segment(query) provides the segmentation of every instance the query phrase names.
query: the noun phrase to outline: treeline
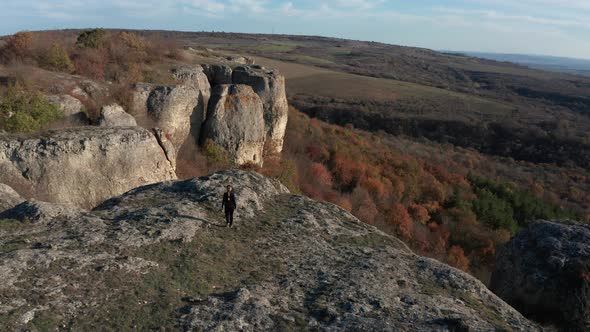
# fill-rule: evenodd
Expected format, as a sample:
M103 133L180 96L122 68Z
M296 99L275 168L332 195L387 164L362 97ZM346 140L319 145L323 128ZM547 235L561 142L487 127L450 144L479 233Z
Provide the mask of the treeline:
M94 79L115 82L136 82L144 79L143 75L149 75L146 71L145 65L156 64L167 58L177 58L181 56L176 39L167 39L159 35L149 38L143 37L133 32L123 31L109 31L101 29L83 30L75 39L68 38L66 34L55 32L20 32L8 37L0 49L0 62L9 65L17 63L33 65L49 70L68 73L72 73Z
M512 124L495 122L483 123L470 122L458 119L447 120L443 117L436 119L431 117L401 116L395 116L396 112L374 111L365 111L360 107L354 105L346 106L335 106L328 104L318 104L294 98L291 102L302 111L310 116L324 121L342 126L351 125L357 128L374 132L381 131L394 135L403 135L416 138L424 138L441 143L449 143L459 147L472 148L485 154L506 157L536 163L554 163L561 166L576 166L588 169L590 165L590 145L582 139L561 136L557 131L545 131L541 128L532 126L527 128Z

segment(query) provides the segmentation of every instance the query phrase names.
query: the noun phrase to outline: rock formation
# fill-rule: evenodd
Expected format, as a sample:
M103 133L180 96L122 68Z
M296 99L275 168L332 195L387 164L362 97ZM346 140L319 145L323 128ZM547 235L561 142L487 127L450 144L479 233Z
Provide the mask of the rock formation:
M182 67L176 70L173 74L179 85L162 86L142 83L135 86L132 101L133 105L132 110L133 114L138 116L141 124L148 127L155 126L162 129L172 142L178 151L184 142L191 136L196 141L200 135L200 130L206 116L206 112L211 92L211 87L201 65L193 67Z
M243 65L254 65L255 62L253 58L237 55L230 55L232 56L227 56L225 59L228 61L238 64Z
M234 69L222 63L198 66L177 68L172 74L179 85L167 86L160 86L149 84L137 84L134 88L132 113L141 125L148 127L159 127L171 140L178 151L190 134L195 142L203 142L209 139L223 143L230 148L229 153L235 157L232 161L238 164L253 161L254 151L252 145L240 149L245 150L236 154L237 146L233 143L229 144L228 138L235 134L224 132L222 137L211 136L217 132L200 132L213 109L219 106L219 99L211 100L211 89L222 85L248 85L259 96L263 106L264 129L266 138L262 140L256 137L256 163L261 165L263 158L258 151L258 142L265 141L270 153L281 153L288 117L288 106L286 97L284 77L274 70L268 70L260 66L241 66ZM236 133L235 142L243 142L245 137L239 137L244 131ZM236 96L246 90L239 89L231 93ZM257 119L242 124L241 126L256 123ZM213 121L219 124L224 121L219 117ZM250 158L244 158L243 154L252 154ZM256 135L258 128L252 128ZM242 99L251 98L247 94ZM246 104L242 104L242 113ZM253 109L250 113L257 113Z
M159 86L154 88L150 94L147 103L147 112L149 117L154 120L158 127L162 129L170 138L176 148L179 149L188 137L191 131L191 118L196 117L195 123L202 123L205 116L205 109L202 103L200 103L200 95L199 90L188 86L181 85L179 86Z
M284 77L274 70L268 70L260 66L244 66L234 68L232 75L232 80L234 84L245 84L251 86L255 92L259 95L264 105L266 129L267 133L267 143L271 150L271 152L278 153L282 151L284 138L288 119L288 104L286 96L285 83Z
M262 165L265 140L265 129L263 103L257 95L248 85L219 85L214 88L203 133L204 137L209 138L229 152L232 159L238 164L252 163Z
M138 83L134 85L131 100L131 106L130 113L136 117L140 117L142 115L147 116L147 104L150 94L156 86L154 84L144 83Z
M4 211L13 207L23 202L24 200L14 189L7 185L0 183L0 212Z
M51 95L47 96L47 100L51 103L57 106L62 112L64 116L70 116L75 115L81 112L83 106L81 102L77 99L69 95Z
M51 202L68 203L85 208L90 208L108 198L122 193L137 186L176 178L175 171L153 134L145 129L137 127L104 128L86 127L46 132L37 137L21 138L8 135L0 135L0 183L4 183L16 189L23 196Z
M495 269L492 276L490 288L498 295L525 315L539 321L556 325L565 331L588 331L590 327L590 260L590 226L568 221L561 222L537 221L521 232L499 251Z
M217 65L203 65L204 71L211 85L212 86L226 84L232 84L232 68L227 65Z
M360 221L336 206L289 194L285 187L256 173L240 171L223 171L204 178L161 183L137 188L106 202L90 212L47 203L26 202L0 215L0 219L16 219L0 224L0 296L4 327L9 330L53 329L65 327L75 331L108 329L224 331L339 331L539 331L538 327L498 298L473 277L434 260L415 255L400 241ZM219 212L219 200L225 185L232 182L238 198L236 229L219 228L223 218Z
M109 105L101 107L100 115L97 121L98 125L104 127L132 127L138 125L133 117L133 116L126 112L120 105L116 104Z

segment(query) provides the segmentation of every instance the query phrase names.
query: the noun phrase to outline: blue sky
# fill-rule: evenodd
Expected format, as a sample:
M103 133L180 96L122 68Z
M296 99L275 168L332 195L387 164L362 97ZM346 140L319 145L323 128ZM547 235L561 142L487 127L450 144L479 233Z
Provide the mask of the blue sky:
M590 59L590 0L453 0L445 1L423 0L328 0L324 1L240 0L61 0L42 1L22 0L0 0L0 34L10 34L20 30L91 27L181 30L190 31L222 31L303 34L330 36L383 42L436 49L512 53L521 53L566 56Z

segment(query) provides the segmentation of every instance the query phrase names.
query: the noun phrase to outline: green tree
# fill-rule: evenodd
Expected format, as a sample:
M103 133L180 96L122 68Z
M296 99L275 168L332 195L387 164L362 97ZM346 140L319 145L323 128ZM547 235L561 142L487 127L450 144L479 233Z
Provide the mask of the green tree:
M49 50L45 56L43 56L41 63L42 67L50 70L63 72L70 73L74 71L74 66L67 52L60 44L54 43Z
M563 208L557 205L546 202L539 198L529 191L521 189L512 184L499 184L487 179L476 177L470 174L468 179L474 188L474 191L478 198L472 202L473 211L478 215L478 219L488 222L495 228L502 228L512 231L514 227L511 222L516 222L517 227L526 227L530 221L538 219L549 219L564 218L577 220L581 220L583 216L574 210ZM512 221L507 220L509 214Z
M513 217L514 213L510 204L504 200L498 197L493 193L487 189L481 189L477 188L475 191L477 198L472 201L472 208L478 217L478 219L484 222L494 229L504 229L508 230L512 233L515 233L518 228L518 224Z
M30 133L40 130L46 125L60 118L63 114L56 106L52 104L39 92L28 92L17 85L9 87L5 95L0 98L0 128L10 132Z
M87 30L80 33L77 39L76 45L85 48L99 48L104 37L106 33L104 29L96 28L98 29Z
M222 147L210 139L207 139L204 144L202 151L209 163L229 164L230 157L228 152Z

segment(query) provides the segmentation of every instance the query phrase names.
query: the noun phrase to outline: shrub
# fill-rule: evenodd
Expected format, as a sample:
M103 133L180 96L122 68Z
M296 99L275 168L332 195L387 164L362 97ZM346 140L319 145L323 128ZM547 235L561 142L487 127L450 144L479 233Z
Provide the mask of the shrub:
M299 191L296 184L298 180L297 169L292 161L288 159L281 159L279 164L278 173L276 177L286 187L293 193L298 193Z
M10 61L23 58L29 54L31 50L33 42L33 34L30 32L18 32L8 38L5 45L0 50L0 59L4 62L10 62Z
M314 181L322 187L326 188L330 188L332 185L332 176L331 174L324 165L320 163L315 162L310 165L309 169L310 179Z
M137 50L143 50L147 47L144 41L141 37L136 34L132 32L121 32L118 36L121 41L128 47Z
M312 161L317 162L326 162L329 158L330 155L326 148L320 145L316 144L309 144L306 148L306 150L307 154Z
M48 102L46 98L38 92L34 93L26 91L18 86L10 86L4 96L0 100L0 128L10 132L29 133L37 131L41 129L46 125L60 118L62 115L61 111L54 105Z
M229 160L230 160L228 152L222 147L210 139L207 139L203 145L202 151L209 163L224 164L229 164Z
M74 58L74 62L75 70L76 74L88 77L94 79L103 79L105 75L105 70L108 63L108 54L105 50L99 49L88 49L84 50Z
M97 48L101 46L103 38L106 34L106 31L102 29L93 29L91 30L87 30L80 33L77 39L76 43L79 47L86 48Z
M45 68L50 70L63 72L70 73L74 71L74 66L67 52L60 44L54 43L44 56L42 58L40 62L41 66Z

